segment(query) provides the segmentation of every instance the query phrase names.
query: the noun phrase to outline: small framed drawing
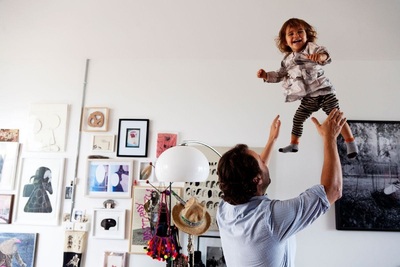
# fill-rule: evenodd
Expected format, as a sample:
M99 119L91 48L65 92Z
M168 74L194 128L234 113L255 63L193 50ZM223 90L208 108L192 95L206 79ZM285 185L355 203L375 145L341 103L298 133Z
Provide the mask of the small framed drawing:
M97 238L110 239L125 239L125 216L126 212L125 210L107 209L94 209L93 220L93 237Z
M171 202L171 207L175 206L179 200L173 196L170 200L171 194L166 193L169 188L164 190L160 189L156 190L154 188L146 186L135 186L133 190L132 209L130 221L131 221L130 234L130 248L129 252L135 254L145 254L148 252L144 248L148 243L154 234L157 225L158 211L162 197L160 193L165 193L166 203L168 203L168 209L170 209L169 204ZM181 188L177 187L172 187L173 192L181 198Z
M221 241L219 236L215 236L201 235L203 236L198 236L198 240L197 242L198 248L197 250L201 252L201 258L203 263L206 263L206 266L217 266L226 267L226 265L222 248Z
M154 168L152 164L152 161L148 160L142 160L144 161L139 161L138 174L137 173L138 181L140 182L153 181L154 173Z
M93 135L92 144L92 151L99 152L114 152L115 135Z
M16 198L15 223L21 224L58 225L60 217L61 201L63 194L64 166L65 158L43 158L35 156L23 158L20 172L19 193Z
M132 185L133 161L129 160L96 159L95 159L88 159L87 170L87 196L91 197L124 198L130 198L131 196Z
M104 267L125 267L126 259L126 253L120 252L115 252L105 251L104 256Z
M9 224L11 223L13 207L14 195L0 195L0 224Z
M94 131L103 132L108 130L109 110L108 108L104 107L86 107L83 112L82 123L82 130L85 131L89 131L87 132Z
M74 207L71 217L71 221L74 222L83 222L86 214L85 210L75 209Z
M117 157L147 157L147 152L149 129L149 119L120 119L119 122L118 140L117 149Z
M19 147L20 147L18 142L0 142L0 190L10 191L14 189L14 184L16 173L18 158L19 151Z

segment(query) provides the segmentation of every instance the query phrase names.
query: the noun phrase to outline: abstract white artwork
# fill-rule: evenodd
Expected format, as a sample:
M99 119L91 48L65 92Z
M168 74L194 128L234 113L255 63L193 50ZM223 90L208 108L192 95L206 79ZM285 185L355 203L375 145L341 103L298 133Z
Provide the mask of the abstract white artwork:
M33 104L30 111L28 129L29 130L27 150L37 152L62 152L65 150L67 122L68 118L68 104Z

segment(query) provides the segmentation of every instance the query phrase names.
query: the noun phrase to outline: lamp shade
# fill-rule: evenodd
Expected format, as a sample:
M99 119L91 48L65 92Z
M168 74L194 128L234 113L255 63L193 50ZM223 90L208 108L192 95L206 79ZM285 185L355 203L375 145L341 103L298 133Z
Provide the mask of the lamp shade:
M168 149L161 154L156 162L155 173L158 181L165 182L203 182L209 177L209 164L207 159L201 151L193 147L185 146L176 146Z

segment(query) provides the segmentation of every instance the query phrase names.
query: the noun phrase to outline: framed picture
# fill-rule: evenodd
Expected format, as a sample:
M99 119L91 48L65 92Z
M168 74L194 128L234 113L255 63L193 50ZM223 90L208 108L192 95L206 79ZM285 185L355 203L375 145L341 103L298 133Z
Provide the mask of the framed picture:
M126 257L126 253L120 252L114 252L106 251L104 254L104 267L125 267Z
M27 151L34 152L65 152L68 117L68 104L33 104L31 107L29 117L28 128Z
M0 141L3 142L19 142L19 129L0 129Z
M0 247L4 248L9 247L16 248L16 252L12 255L15 260L20 258L20 262L16 263L13 262L11 266L19 266L34 267L37 235L37 233L12 233L0 232ZM7 265L2 265L5 266Z
M9 224L11 223L13 207L14 197L14 195L0 195L0 224Z
M147 157L147 152L149 129L149 119L120 119L119 124L117 152L117 157Z
M152 161L148 160L138 161L139 166L138 167L138 172L137 177L139 182L145 182L147 181L152 182L154 177L154 166L152 165Z
M178 135L175 133L158 133L157 136L157 142L156 157L158 158L161 154L162 153L169 148L170 148L177 145L177 143Z
M130 221L131 221L130 236L130 253L141 254L146 254L147 252L144 248L155 232L156 224L157 226L158 210L161 198L160 192L165 191L161 189L155 190L154 188L145 186L135 186L133 190L132 211ZM172 190L179 196L181 196L181 188L173 187ZM178 203L178 200L174 197L172 197L171 202L172 207ZM169 203L169 194L166 198L166 202ZM171 211L171 206L167 208Z
M83 112L82 123L82 130L85 131L89 131L87 132L94 131L103 132L108 130L109 110L108 108L104 107L86 107Z
M0 142L0 191L11 191L14 189L18 159L19 151L19 143L15 142Z
M358 147L359 153L355 159L348 159L346 155L346 147L342 137L338 138L338 148L342 166L343 180L343 191L342 198L335 205L336 227L339 230L359 230L382 231L400 231L400 122L392 121L362 121L350 120L348 121Z
M133 160L94 159L88 159L87 170L87 188L86 192L88 197L127 198L131 198L133 165Z
M92 144L92 151L99 152L114 152L115 135L93 135Z
M72 213L71 216L71 221L74 222L83 222L86 214L86 211L84 210L74 208Z
M93 220L93 237L97 238L110 239L125 239L125 216L126 210L106 209L94 209Z
M59 217L61 205L61 201L63 194L64 166L65 158L50 158L30 157L28 158L23 158L21 168L20 174L19 193L17 198L15 218L15 223L24 224L53 225L57 225L59 222Z
M221 241L219 236L215 236L201 235L203 236L198 236L198 240L197 243L198 247L197 250L201 252L201 259L205 266L213 266L226 267L226 265L222 248Z

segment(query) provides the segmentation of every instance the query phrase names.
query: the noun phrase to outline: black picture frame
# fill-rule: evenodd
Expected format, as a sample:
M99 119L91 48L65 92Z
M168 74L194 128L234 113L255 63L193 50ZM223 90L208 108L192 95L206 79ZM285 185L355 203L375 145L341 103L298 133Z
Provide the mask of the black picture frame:
M197 246L197 251L201 251L201 259L202 263L206 266L211 266L226 267L225 259L224 256L221 243L221 240L219 236L204 235L200 235L199 237L198 235Z
M148 144L149 128L149 119L119 119L118 141L117 148L117 157L147 157Z
M347 159L346 146L342 136L339 137L337 143L342 166L343 180L343 191L342 198L335 203L336 230L343 230L386 231L400 231L400 181L399 177L400 169L400 121L376 121L348 120L349 125L355 138L359 151L359 153L355 159Z

